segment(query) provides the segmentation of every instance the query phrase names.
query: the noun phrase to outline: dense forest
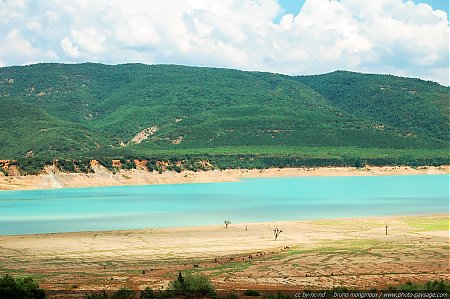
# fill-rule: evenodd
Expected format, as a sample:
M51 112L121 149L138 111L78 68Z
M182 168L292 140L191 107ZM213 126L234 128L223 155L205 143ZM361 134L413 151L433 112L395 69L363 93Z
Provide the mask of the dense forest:
M448 130L449 88L432 82L388 75L372 75L340 71L318 76L289 76L277 74L224 69L163 65L128 64L115 66L89 63L85 64L39 64L27 66L0 68L0 159L12 159L25 173L35 173L57 158L66 171L89 171L89 161L94 158L112 169L111 159L121 159L124 166L134 159L147 159L150 167L157 170L156 161L165 161L175 170L182 168L195 170L205 168L203 161L216 168L254 168L299 166L390 165L435 165L448 164Z

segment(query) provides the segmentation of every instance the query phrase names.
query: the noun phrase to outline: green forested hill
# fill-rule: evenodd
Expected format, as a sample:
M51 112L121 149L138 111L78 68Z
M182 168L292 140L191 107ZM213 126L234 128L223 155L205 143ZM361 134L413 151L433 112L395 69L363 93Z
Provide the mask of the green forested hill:
M29 66L0 68L0 158L20 159L25 156L37 159L96 157L173 157L192 155L255 155L259 153L284 159L349 157L356 154L362 158L376 157L376 152L389 156L426 157L425 152L442 162L447 156L448 128L448 104L449 88L430 82L385 75L369 75L345 72L337 72L325 75L292 77L277 74L169 65L152 65L130 64L113 66L97 64L39 64ZM141 132L146 139L133 138Z
M434 137L441 140L448 140L448 132L449 88L438 84L417 79L397 77L390 75L366 75L350 72L339 71L317 76L304 76L296 78L301 82L316 90L336 107L356 116L371 120L392 128L398 128L411 134L421 134Z

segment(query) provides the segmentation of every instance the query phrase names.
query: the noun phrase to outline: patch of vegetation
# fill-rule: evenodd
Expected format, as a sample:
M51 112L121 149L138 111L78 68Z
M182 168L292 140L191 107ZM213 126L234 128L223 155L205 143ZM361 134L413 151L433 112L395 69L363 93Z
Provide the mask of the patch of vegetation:
M7 274L0 278L0 298L17 299L37 299L46 298L45 293L43 289L39 288L39 285L30 277L18 278L14 278Z
M191 271L191 272L195 273L204 272L208 272L209 277L210 276L217 276L226 273L231 273L236 272L243 271L252 265L251 262L245 261L241 261L243 262L235 262L227 263L212 267L204 268L196 268ZM187 274L190 271L186 271Z
M323 220L314 220L312 223L316 225L329 226L334 226L345 227L352 230L359 231L362 226L365 229L376 227L384 226L384 222L380 220L379 221L370 219L369 220L365 219L361 219L355 218L354 219L348 220L335 219Z
M203 275L183 274L180 272L177 279L174 280L169 283L168 288L169 291L176 295L182 295L195 298L208 296L211 297L217 297L217 295L214 287L207 277Z
M62 171L66 171L70 167L75 172L81 172L88 173L93 171L90 166L90 160L95 158L103 166L115 173L118 169L112 166L112 159L118 159L127 161L134 160L147 160L147 170L152 171L157 171L161 173L168 170L176 171L187 170L198 171L203 170L238 168L261 169L273 167L302 167L309 168L330 166L334 167L345 166L354 166L355 159L363 158L367 164L375 166L392 165L440 165L447 164L447 149L428 150L418 149L413 151L402 149L357 149L350 147L331 148L327 147L262 147L236 147L164 150L153 151L135 150L127 152L106 153L100 151L72 154L70 160L56 155L58 161L64 161L64 165L60 162L57 167ZM51 165L55 157L42 155L38 156L19 158L11 164L18 167L23 174L35 174L41 172L45 165ZM164 163L165 167L158 165ZM69 167L67 163L72 163ZM124 155L128 155L126 159Z
M46 275L38 273L31 273L33 274L28 273L25 269L21 268L17 269L13 269L5 268L0 265L0 272L9 274L10 276L14 276L27 277L31 278L34 280L39 280L45 277Z
M419 231L431 231L446 230L450 230L450 223L448 218L430 218L417 217L413 218L408 218L404 221L410 226L413 227Z
M335 106L352 115L366 118L380 123L385 131L396 128L415 134L422 132L441 140L448 140L448 119L443 113L448 107L448 88L435 83L416 79L403 78L389 75L376 75L372 74L362 75L358 73L343 71L339 71L317 76L305 76L295 77L299 81L307 85L319 93ZM430 119L430 115L436 115Z
M431 280L433 281L428 281L424 283L416 283L409 281L404 284L397 286L389 286L389 290L393 290L410 292L431 291L445 292L449 293L450 291L450 282L442 280Z
M275 295L276 294L270 294L263 297L263 299L291 299L292 297L286 294L281 294L283 293L279 292Z
M95 292L88 293L85 295L85 299L108 299L111 297L104 291L100 291L102 292L98 292L94 293Z
M145 299L149 298L151 299L153 297L142 297L142 294L146 295L147 293L144 291L140 293L139 297L138 296L139 292L129 289L125 287L121 287L120 289L116 291L109 294L105 292L107 291L95 292L89 293L85 295L85 299L135 299L140 298Z

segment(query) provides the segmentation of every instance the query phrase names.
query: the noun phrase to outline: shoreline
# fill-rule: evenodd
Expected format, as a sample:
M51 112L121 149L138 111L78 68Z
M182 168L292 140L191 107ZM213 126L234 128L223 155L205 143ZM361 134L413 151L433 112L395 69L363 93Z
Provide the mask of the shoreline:
M223 224L172 228L119 230L105 231L0 236L0 261L2 268L0 274L9 273L13 275L33 275L39 277L39 284L46 290L72 290L75 284L77 290L116 290L123 286L141 290L148 286L156 290L167 286L181 271L206 274L217 288L226 290L270 288L283 290L309 288L318 289L339 286L360 289L379 288L409 280L424 281L435 279L450 279L448 257L449 214L432 214L434 215L380 216L310 220L294 220L273 222L241 223L231 224L226 230ZM272 230L276 226L283 230L275 242ZM389 235L385 234L385 223L389 223ZM372 270L366 273L369 266Z
M123 234L125 235L134 233L136 234L148 232L158 232L168 234L183 231L199 231L221 229L225 225L221 224L208 224L204 225L175 226L171 227L164 226L160 227L151 227L124 229L92 230L58 232L36 233L17 234L5 235L0 235L0 240L3 238L12 238L16 237L21 238L46 237L56 237L92 235L105 234L109 235L118 234ZM450 214L442 213L422 213L420 214L409 214L381 215L365 216L345 217L329 218L307 219L294 219L269 221L247 222L241 222L231 223L229 228L257 226L279 225L281 226L285 224L289 225L296 223L307 223L311 224L318 223L348 222L346 223L370 221L381 223L387 219L404 219L427 218L437 218L448 217L450 225Z
M133 170L121 170L116 173L112 173L105 168L101 166L95 169L95 173L86 174L84 173L65 173L53 170L51 167L46 168L43 174L22 176L0 176L0 190L28 190L93 187L122 186L159 184L178 184L201 183L228 182L235 182L245 178L265 178L288 177L319 176L377 176L400 175L443 174L449 174L449 165L441 166L422 166L413 168L408 166L381 166L383 167L368 166L363 168L345 167L292 168L246 169L234 169L203 171L196 172L190 171L183 171L179 173L167 171L160 174L143 170L131 169Z

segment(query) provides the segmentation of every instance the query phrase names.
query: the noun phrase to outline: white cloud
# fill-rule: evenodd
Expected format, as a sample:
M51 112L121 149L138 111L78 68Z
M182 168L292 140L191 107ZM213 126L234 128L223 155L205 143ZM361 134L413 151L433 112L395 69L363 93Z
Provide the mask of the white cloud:
M66 37L61 42L61 46L65 54L70 57L74 58L78 58L80 55L77 47L74 46L70 40Z
M284 12L276 0L225 0L221 1L199 0L127 0L75 0L71 1L55 0L0 0L0 60L7 65L49 61L72 62L90 61L108 63L142 62L147 63L173 63L193 65L228 67L250 70L272 71L290 74L311 74L343 69L368 72L390 73L433 80L448 85L449 69L449 27L446 13L432 9L429 5L402 0L307 0L298 15L285 14L278 25L273 21Z
M107 51L107 47L105 45L105 41L106 39L104 33L100 31L93 27L83 27L83 28L71 30L71 35L79 47L81 51L92 56L103 54Z
M1 24L6 24L10 21L21 17L22 15L23 10L25 9L27 4L27 0L19 0L15 1L9 0L5 0L7 1L0 1L0 20Z
M8 65L25 64L34 63L40 60L52 60L57 58L56 53L51 49L42 49L35 47L32 43L33 39L32 37L26 38L22 32L18 29L12 29L11 31L7 32L2 36L0 36L0 43L3 45L0 48L0 59L4 64Z

